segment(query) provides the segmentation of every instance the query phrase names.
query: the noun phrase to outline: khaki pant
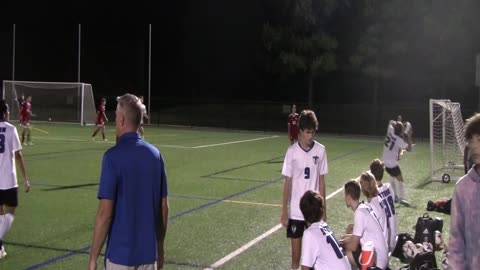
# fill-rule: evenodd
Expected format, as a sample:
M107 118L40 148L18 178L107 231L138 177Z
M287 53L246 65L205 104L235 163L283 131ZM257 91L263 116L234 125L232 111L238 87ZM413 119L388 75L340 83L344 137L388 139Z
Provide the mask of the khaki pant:
M110 262L107 258L106 265L106 270L155 270L157 269L156 265L157 266L156 262L153 264L149 264L137 266L126 266L117 264Z

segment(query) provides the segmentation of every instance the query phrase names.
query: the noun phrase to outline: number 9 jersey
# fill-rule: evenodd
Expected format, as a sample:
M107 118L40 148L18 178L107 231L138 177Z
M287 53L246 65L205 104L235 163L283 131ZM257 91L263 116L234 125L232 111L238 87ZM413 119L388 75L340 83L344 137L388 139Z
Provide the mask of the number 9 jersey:
M319 177L328 173L327 157L325 147L321 144L313 140L313 146L308 151L303 149L298 142L290 146L287 151L284 161L282 170L282 174L286 177L292 178L292 182L289 207L289 218L296 220L305 220L299 206L301 197L309 190L319 192Z

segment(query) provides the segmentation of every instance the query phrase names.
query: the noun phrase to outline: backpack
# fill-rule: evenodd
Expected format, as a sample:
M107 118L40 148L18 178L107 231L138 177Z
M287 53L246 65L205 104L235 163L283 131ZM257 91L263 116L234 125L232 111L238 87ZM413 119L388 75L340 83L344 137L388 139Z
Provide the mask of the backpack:
M442 232L443 226L443 219L437 217L432 219L426 212L423 216L418 218L415 226L415 230L414 243L423 243L427 242L431 244L432 252L435 248L435 231Z
M392 257L396 257L397 258L403 263L410 263L411 259L404 254L403 249L403 245L408 241L412 241L413 243L413 238L410 234L406 233L401 233L397 235L397 239L396 244L391 254Z
M426 253L419 254L415 257L409 265L405 265L399 269L410 270L438 270L436 260L434 253L435 252L424 252Z

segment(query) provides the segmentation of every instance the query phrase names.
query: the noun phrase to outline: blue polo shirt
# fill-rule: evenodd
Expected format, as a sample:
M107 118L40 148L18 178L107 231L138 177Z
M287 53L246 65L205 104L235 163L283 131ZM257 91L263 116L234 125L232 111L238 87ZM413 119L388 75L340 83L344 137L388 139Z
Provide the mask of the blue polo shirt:
M120 137L117 144L106 152L103 157L98 199L106 199L114 201L114 209L112 223L108 236L106 256L112 263L128 266L135 266L154 263L157 258L156 227L161 218L161 199L168 196L167 185L167 180L163 158L157 148L142 140L137 132L125 133Z

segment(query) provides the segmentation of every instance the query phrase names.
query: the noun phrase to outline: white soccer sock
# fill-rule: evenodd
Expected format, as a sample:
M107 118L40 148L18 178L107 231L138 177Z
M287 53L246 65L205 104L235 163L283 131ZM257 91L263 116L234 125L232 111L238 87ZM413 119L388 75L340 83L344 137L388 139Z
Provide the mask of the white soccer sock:
M398 193L397 185L398 181L395 177L394 177L390 178L390 180L391 186L393 190L395 196L397 197L399 196Z
M397 179L398 184L398 188L399 196L398 194L399 199L405 199L405 195L404 182L398 181Z
M3 240L8 231L9 231L14 220L14 216L12 214L8 213L6 213L1 223L0 224L0 240Z

